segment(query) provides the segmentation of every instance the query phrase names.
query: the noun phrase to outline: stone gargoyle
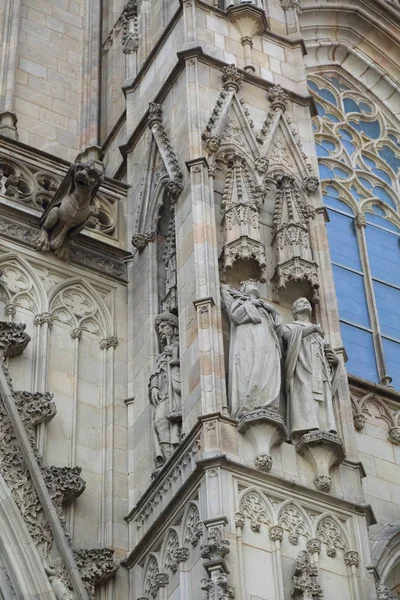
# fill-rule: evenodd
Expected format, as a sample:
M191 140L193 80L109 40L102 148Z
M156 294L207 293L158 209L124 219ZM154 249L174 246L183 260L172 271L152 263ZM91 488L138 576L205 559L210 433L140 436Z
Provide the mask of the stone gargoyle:
M57 257L64 260L68 259L68 240L78 235L85 227L92 214L92 202L104 178L103 168L101 163L91 160L87 162L75 162L71 166L55 195L43 214L40 222L41 232L36 249L42 252L53 251Z

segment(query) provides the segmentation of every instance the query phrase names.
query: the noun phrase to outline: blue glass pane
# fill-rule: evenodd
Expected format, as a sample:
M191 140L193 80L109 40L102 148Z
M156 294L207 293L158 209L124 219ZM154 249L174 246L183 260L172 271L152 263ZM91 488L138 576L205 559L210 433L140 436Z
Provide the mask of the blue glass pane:
M343 341L348 357L348 361L346 365L348 373L375 382L379 382L376 363L375 352L373 344L372 334L347 324L341 322L341 332Z
M359 127L369 138L376 139L380 137L380 126L378 121L367 122L367 121L360 120L359 125Z
M366 230L365 230L370 267L372 276L376 278L392 284L400 286L400 240L399 236L367 224Z
M396 172L399 171L400 167L400 159L395 153L389 146L383 146L378 152L380 157Z
M335 77L333 77L329 78L330 81L335 88L340 91L349 90L350 88L341 82L339 78Z
M339 121L338 117L337 116L332 114L333 113L327 113L326 116L331 122L338 123Z
M370 327L369 317L364 286L364 280L363 276L352 272L337 266L333 265L334 278L340 318L360 326L366 327Z
M321 180L326 179L330 179L334 178L334 176L330 168L324 164L323 163L319 163L319 170L320 178Z
M349 173L348 173L343 169L339 167L334 167L333 171L335 176L343 179L347 179L349 177Z
M345 98L343 101L344 108L346 113L352 112L356 112L360 113L362 111L361 110L358 105L353 99L349 98Z
M353 154L356 148L354 144L350 142L346 141L341 142L349 154Z
M339 128L338 131L342 139L346 140L347 141L352 141L353 139L353 135L347 130L343 128Z
M330 221L327 226L327 230L331 254L332 261L344 266L360 271L362 270L356 235L354 228L354 219L331 210L328 211Z
M355 122L353 121L349 121L350 126L354 128L357 131L361 131L361 129L359 125Z
M371 190L373 186L371 182L365 178L361 176L360 175L359 180L366 189Z
M366 103L364 102L360 102L359 105L362 111L366 113L370 113L372 112L372 108Z
M382 339L387 373L392 377L392 384L396 390L400 390L400 344L386 339Z
M354 215L353 211L350 206L341 200L335 197L324 194L323 196L324 200L324 204L328 207L340 210L342 212L346 213L351 216L354 217Z
M388 229L396 233L399 233L399 231L395 224L389 221L384 217L366 212L365 214L367 222L373 225L376 225L383 228Z
M382 170L383 169L375 168L377 169L373 169L373 173L387 183L387 184L392 185L392 180L390 176L387 172Z
M371 169L376 168L376 164L375 161L368 157L364 154L362 154L362 157L366 165Z
M350 189L350 191L353 197L358 201L361 199L365 198L365 197L353 184Z
M322 117L325 116L326 111L325 110L325 109L320 103L316 102L315 103L317 109L318 115Z
M320 143L317 143L316 146L317 156L322 157L329 157L329 151L323 147Z
M375 186L373 190L373 194L379 199L388 204L393 208L396 210L396 204L394 200L385 189L379 186Z
M400 147L400 141L398 137L393 134L389 134L389 136L388 136L396 145Z
M397 339L400 343L400 313L399 309L400 305L400 290L378 282L374 280L373 284L380 326L382 335Z
M323 88L319 91L319 95L325 100L336 106L337 104L336 99L333 93L329 90L325 88Z

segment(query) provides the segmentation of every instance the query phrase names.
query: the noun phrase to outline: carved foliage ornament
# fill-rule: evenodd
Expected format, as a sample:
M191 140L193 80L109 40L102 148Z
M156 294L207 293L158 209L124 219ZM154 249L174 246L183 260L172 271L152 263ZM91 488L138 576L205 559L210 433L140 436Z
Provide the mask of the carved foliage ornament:
M314 599L323 597L323 592L318 580L318 568L311 563L310 554L305 551L301 551L296 561L295 571L293 577L293 592L292 597L295 598Z
M167 186L167 190L170 196L172 203L176 201L183 189L183 176L176 156L163 124L162 115L162 105L151 102L149 106L148 125L154 136L159 150L165 164L170 180Z
M0 399L0 471L6 482L20 511L29 532L44 558L48 557L53 541L53 537L50 525L44 513L41 502L30 475L25 456L10 419L4 402ZM81 493L85 485L80 476L80 467L45 467L36 445L34 428L40 423L49 422L57 412L50 393L32 393L24 391L13 391L10 380L10 386L17 411L26 431L29 443L33 451L33 459L41 471L60 520L61 525L65 526L62 505ZM83 581L86 585L90 600L94 599L94 586L114 574L118 567L113 557L113 551L105 549L75 551L75 558ZM24 332L24 327L9 322L6 327L0 327L0 346L3 360L5 355L14 356L21 353L29 341L29 337ZM56 559L51 568L46 569L54 591L58 594L62 590L65 598L72 588L61 559ZM7 370L4 364L0 365L7 376Z

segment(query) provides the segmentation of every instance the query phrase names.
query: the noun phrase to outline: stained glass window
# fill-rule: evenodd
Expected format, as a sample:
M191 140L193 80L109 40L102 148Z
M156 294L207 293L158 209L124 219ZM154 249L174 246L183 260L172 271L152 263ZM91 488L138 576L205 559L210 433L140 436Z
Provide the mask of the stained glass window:
M318 113L313 122L323 197L329 214L328 235L341 323L342 338L349 358L347 369L350 374L378 382L390 383L400 390L400 131L397 123L357 82L351 81L344 74L318 73L309 78L309 88L315 99Z

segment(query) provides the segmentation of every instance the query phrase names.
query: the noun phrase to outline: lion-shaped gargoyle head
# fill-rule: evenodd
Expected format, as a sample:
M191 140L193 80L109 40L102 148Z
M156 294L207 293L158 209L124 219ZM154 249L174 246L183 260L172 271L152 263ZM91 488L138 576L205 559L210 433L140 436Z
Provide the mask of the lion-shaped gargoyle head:
M92 198L96 194L104 178L104 172L101 164L91 160L87 162L76 162L71 167L73 172L72 173L71 194L75 189L80 190L90 190Z

